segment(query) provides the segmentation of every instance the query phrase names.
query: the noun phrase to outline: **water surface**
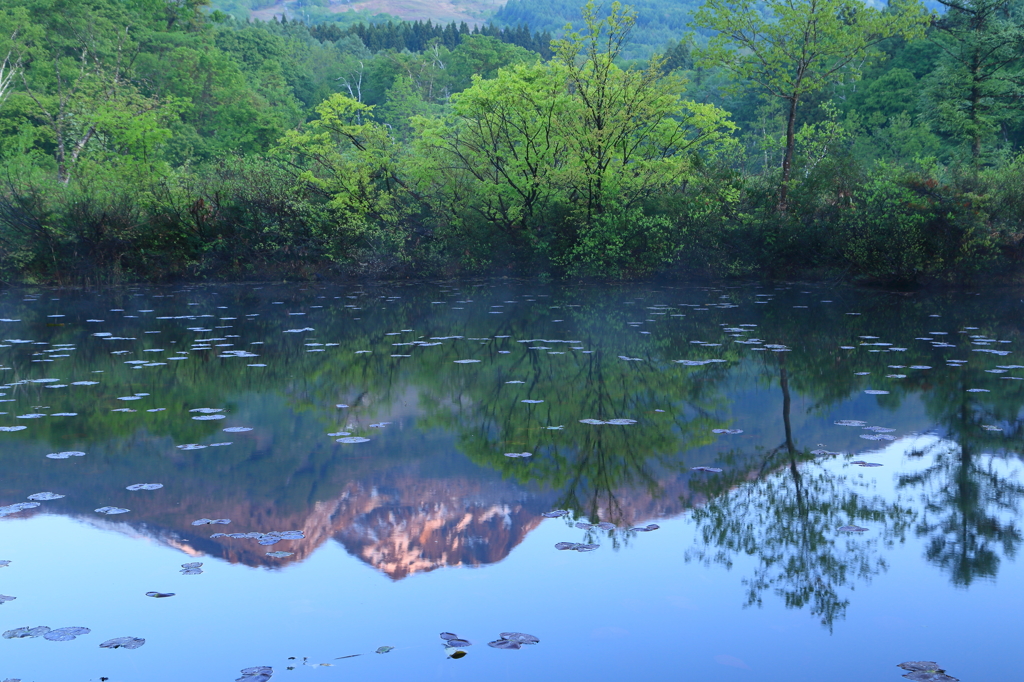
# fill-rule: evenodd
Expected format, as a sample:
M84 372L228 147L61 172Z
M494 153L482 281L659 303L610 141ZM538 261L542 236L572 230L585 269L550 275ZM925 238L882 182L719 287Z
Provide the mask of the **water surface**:
M796 286L674 287L576 287L480 282L392 286L251 286L153 287L93 292L41 289L0 291L0 561L0 629L88 627L70 642L36 637L0 639L0 680L233 680L254 665L272 668L273 679L604 680L900 680L902 661L933 660L961 680L1017 679L1024 663L1019 645L1024 578L1019 562L1024 362L1020 297L1008 294L908 295ZM488 647L504 632L528 633L541 641L512 650ZM98 646L120 636L146 639L136 650ZM453 659L441 632L470 641ZM558 550L558 542L596 546L592 551Z

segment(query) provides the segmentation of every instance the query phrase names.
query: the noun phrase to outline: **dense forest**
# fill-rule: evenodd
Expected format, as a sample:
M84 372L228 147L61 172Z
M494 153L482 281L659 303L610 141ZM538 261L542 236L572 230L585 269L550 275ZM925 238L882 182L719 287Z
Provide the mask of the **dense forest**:
M644 7L586 5L570 31L547 34L548 23L526 25L525 2L508 4L504 28L375 20L310 24L294 20L251 21L210 8L208 0L8 0L0 14L0 281L73 283L207 278L235 279L433 276L478 273L563 277L728 276L853 278L900 284L1018 276L1024 249L1024 0L950 0L939 14L912 0L894 0L881 9L852 0L708 0L677 27L658 14L660 55L638 57L630 41L652 23Z

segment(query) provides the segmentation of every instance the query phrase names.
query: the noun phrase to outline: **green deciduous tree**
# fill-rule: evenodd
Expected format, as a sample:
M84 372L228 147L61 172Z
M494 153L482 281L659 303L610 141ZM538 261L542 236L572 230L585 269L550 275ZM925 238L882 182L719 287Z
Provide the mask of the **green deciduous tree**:
M806 96L830 85L859 79L863 63L876 54L875 45L892 36L914 37L922 34L928 19L918 2L897 0L884 12L851 0L768 0L762 4L749 0L708 0L695 15L695 26L716 32L706 47L696 50L698 64L726 69L739 81L754 83L769 96L779 98L787 105L785 150L782 163L779 208L785 211L794 153L799 105Z
M291 156L296 167L300 169L298 179L326 196L337 218L337 230L334 254L337 258L386 256L401 259L404 253L405 227L410 196L398 173L400 149L385 126L372 119L373 107L337 92L315 108L319 117L301 129L287 132L277 152Z
M617 221L603 216L634 211L655 194L680 192L694 172L696 155L712 156L729 144L732 125L723 109L683 99L683 81L675 75L663 76L660 59L653 59L644 70L621 69L616 63L636 16L615 2L608 17L599 19L593 2L584 7L585 29L553 42L556 57L547 64L525 64L501 70L494 81L475 79L472 87L453 97L450 115L438 120L420 120L420 154L426 165L422 174L443 202L463 204L506 233L525 232L525 242L546 250L553 245L571 261L596 249L622 249ZM556 206L571 216L558 234L551 235L550 212ZM586 245L575 243L580 235L589 235Z
M948 10L936 23L932 38L941 47L942 55L939 67L931 76L932 84L927 95L930 106L925 109L936 128L967 147L973 164L977 167L983 156L983 145L995 138L1009 122L1020 119L1024 111L1024 5L1018 0L939 0Z

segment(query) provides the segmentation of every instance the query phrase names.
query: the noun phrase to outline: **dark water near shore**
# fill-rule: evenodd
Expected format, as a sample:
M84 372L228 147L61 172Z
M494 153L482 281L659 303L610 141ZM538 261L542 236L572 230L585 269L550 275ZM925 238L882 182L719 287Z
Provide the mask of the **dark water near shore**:
M964 682L1019 679L1024 573L1020 565L1024 383L1024 302L1009 293L926 296L793 287L564 287L535 284L464 283L383 287L150 287L113 291L7 290L0 296L0 561L0 629L82 627L91 630L69 642L29 636L0 639L0 677L44 682L234 680L249 666L270 666L275 680L325 679L522 680L900 680L902 661L932 660ZM510 651L487 646L508 631L532 634L541 641ZM470 640L464 658L448 658L441 632ZM136 650L100 648L118 636L146 639ZM598 545L593 551L558 550L555 543ZM181 574L188 562L202 562L200 574ZM64 498L29 500L46 491Z

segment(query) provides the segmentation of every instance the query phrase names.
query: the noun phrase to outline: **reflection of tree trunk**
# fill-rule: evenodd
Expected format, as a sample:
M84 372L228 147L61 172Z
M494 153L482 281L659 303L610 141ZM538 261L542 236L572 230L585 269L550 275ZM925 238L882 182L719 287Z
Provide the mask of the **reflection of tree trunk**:
M794 454L795 448L792 437L792 432L790 416L791 406L791 397L788 382L788 373L785 364L785 355L780 352L780 384L783 394L783 419L786 439L785 444L791 456Z
M790 415L791 409L791 398L788 381L788 373L785 363L785 354L779 353L780 371L780 384L783 394L783 419L785 434L785 444L790 456L790 469L795 486L797 505L802 517L804 510L804 504L800 474L798 469L795 455L796 451L792 436L792 431Z

